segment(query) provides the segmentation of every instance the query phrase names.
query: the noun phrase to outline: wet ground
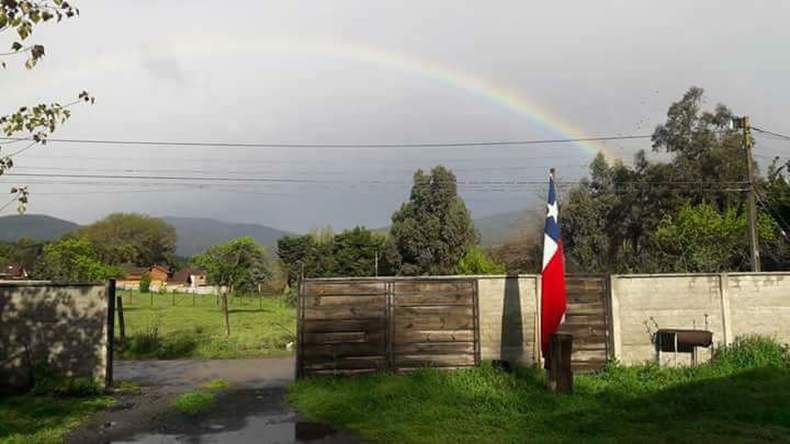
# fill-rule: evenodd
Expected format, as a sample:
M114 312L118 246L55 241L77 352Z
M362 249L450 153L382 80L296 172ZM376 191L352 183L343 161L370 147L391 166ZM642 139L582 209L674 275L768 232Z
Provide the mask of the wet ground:
M220 360L204 361L183 360L173 361L116 361L115 380L129 380L141 385L140 393L121 395L113 408L93 418L69 436L67 442L80 443L337 443L356 443L360 441L348 433L334 430L327 425L306 421L291 409L286 400L286 387L293 379L293 360L289 358L271 359ZM178 394L198 388L202 384L218 377L232 383L233 387L218 394L215 408L197 416L189 416L178 412L172 406L172 401Z

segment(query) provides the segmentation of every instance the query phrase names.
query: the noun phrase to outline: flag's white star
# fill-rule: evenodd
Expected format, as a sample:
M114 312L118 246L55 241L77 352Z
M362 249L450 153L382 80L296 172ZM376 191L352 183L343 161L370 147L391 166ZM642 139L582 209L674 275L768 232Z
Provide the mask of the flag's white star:
M549 218L553 217L555 222L558 222L558 206L556 200L555 202L551 204L547 204L548 211L546 217Z

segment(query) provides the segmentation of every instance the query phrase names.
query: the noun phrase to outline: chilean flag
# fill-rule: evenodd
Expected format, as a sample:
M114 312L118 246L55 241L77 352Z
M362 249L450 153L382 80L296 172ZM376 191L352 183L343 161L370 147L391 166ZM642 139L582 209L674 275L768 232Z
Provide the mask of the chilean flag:
M544 357L547 354L551 335L557 332L560 325L564 320L567 302L566 297L566 289L564 271L564 259L560 229L558 218L559 213L557 197L554 180L554 170L550 169L549 181L548 201L544 232L542 277L541 320L541 345Z

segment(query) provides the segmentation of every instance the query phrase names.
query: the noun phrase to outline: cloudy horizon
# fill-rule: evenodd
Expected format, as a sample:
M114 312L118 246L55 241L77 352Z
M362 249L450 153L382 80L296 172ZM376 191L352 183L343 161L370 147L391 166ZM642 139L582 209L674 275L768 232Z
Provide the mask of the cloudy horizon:
M77 1L81 16L57 25L44 24L32 38L47 45L47 55L32 72L11 61L2 75L3 114L39 101L68 101L83 89L96 96L96 105L75 107L73 116L54 138L206 142L309 144L386 144L533 139L648 134L663 121L668 106L693 85L705 88L708 107L723 102L737 113L750 115L755 125L787 131L790 59L783 45L790 37L784 18L790 16L790 5L777 1L745 6L735 2L563 2L556 4L521 2L395 2L384 4L361 1L268 3L245 1L218 8L216 2ZM413 171L443 163L457 173L461 193L475 218L540 205L541 185L506 183L542 181L549 167L556 167L562 180L572 183L585 175L595 147L627 162L638 149L650 149L649 139L586 144L569 143L494 147L369 149L185 147L55 143L29 150L18 158L12 173L44 175L2 177L1 185L30 184L30 212L86 223L112 212L133 211L157 215L205 217L231 222L256 223L296 232L327 224L339 229L355 225L382 227L407 196ZM787 152L788 145L769 140L757 140L758 160ZM116 177L136 175L153 178L132 180ZM230 182L207 180L218 177L238 179Z

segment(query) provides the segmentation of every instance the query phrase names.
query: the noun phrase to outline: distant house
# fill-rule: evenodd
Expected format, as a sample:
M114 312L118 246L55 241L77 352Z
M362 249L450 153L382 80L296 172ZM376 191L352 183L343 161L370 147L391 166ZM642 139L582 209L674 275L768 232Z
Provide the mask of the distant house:
M26 270L22 264L7 264L0 267L0 280L27 280L29 276Z
M117 284L120 288L135 289L139 287L143 274L148 273L151 280L151 286L157 288L167 284L169 276L169 268L162 265L154 265L150 267L140 267L128 265L122 267L126 275L125 278L117 280Z
M180 286L191 288L195 288L207 285L207 276L205 271L196 267L187 267L177 271L167 283L171 285Z

